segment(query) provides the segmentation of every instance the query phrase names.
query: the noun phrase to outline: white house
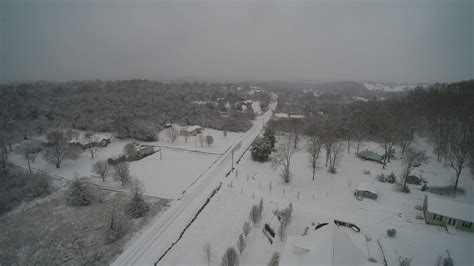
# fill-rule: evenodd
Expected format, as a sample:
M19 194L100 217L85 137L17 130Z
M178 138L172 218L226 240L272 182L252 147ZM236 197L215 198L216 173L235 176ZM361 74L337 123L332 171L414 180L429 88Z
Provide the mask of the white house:
M474 205L458 202L437 197L425 194L423 209L426 223L446 226L450 231L454 228L469 231L474 232Z

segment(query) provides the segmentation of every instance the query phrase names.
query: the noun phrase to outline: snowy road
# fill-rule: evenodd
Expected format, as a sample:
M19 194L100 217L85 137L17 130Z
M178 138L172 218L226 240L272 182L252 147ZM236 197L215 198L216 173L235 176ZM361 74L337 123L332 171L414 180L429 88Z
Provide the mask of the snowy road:
M153 265L179 237L179 235L218 185L220 181L230 169L231 165L232 151L236 149L234 153L234 160L239 157L260 133L264 123L269 120L276 105L272 104L266 113L256 119L252 128L245 133L240 140L232 145L233 147L223 154L192 187L188 189L185 195L178 201L173 203L171 207L163 213L154 218L151 222L130 241L122 254L118 256L112 265Z

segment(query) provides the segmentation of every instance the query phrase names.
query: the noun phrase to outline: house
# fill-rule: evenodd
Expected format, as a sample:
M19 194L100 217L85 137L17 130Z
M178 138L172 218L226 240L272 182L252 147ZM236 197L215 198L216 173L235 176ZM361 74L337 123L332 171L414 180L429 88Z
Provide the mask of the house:
M70 141L70 145L78 147L82 149L87 149L93 147L105 147L109 144L111 143L111 136L107 135L97 134L90 138L83 138L78 140L74 140Z
M302 236L298 235L294 236L289 236L285 244L280 261L280 265L378 265L368 261L368 256L365 252L364 246L357 246L353 240L358 240L357 243L366 243L362 234L354 232L347 228L337 226L332 222L324 224L321 224L309 230L308 234Z
M453 201L429 195L425 195L423 209L424 214L426 223L430 224L446 226L448 230L457 229L469 231L474 232L474 205L458 202Z
M360 183L354 193L354 195L357 199L361 200L364 198L377 199L378 196L375 188L372 184L366 183Z
M366 151L362 151L358 153L358 157L364 160L368 160L377 162L382 163L383 161L383 156L371 151L367 150Z
M198 134L202 133L203 129L202 127L195 125L193 126L181 127L179 133L183 136L195 136Z

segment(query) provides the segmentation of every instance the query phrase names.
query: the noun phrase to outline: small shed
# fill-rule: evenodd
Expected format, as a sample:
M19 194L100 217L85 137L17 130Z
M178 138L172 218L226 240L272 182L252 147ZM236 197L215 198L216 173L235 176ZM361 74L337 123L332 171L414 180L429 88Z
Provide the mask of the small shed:
M366 150L367 151L362 151L358 153L358 157L364 160L368 160L377 162L382 163L383 161L383 156L376 153L372 151Z
M360 200L365 197L365 198L376 199L378 198L377 192L375 188L372 184L366 183L360 183L357 188L355 192L354 191L354 196Z
M472 232L474 232L474 205L469 204L450 200L425 194L423 209L424 214L426 223L431 224L444 226Z

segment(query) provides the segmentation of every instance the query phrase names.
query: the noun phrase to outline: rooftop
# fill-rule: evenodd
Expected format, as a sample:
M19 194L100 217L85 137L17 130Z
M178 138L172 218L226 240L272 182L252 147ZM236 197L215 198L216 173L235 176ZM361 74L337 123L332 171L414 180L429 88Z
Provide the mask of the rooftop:
M425 200L427 200L427 208L428 212L437 214L465 221L474 222L474 205L458 202L438 197L425 194Z

